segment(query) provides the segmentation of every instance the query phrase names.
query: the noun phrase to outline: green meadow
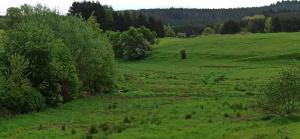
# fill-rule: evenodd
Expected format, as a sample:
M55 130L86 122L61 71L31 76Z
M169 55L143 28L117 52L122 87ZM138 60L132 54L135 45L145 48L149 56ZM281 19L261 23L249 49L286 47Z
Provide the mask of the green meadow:
M85 138L93 125L96 131L92 138L127 139L139 138L144 139L172 139L176 138L193 139L197 138L210 139L286 139L300 138L300 113L284 118L268 118L257 108L256 99L260 92L260 86L283 70L296 66L300 59L300 33L271 33L269 34L247 34L202 36L184 39L176 38L165 38L160 40L159 44L154 46L150 56L143 60L133 61L116 60L119 77L118 88L114 93L95 97L80 99L63 105L57 108L51 108L44 111L20 115L5 119L0 119L0 138L9 139L18 138L31 139L54 138ZM181 60L179 52L183 47L187 52L187 59Z

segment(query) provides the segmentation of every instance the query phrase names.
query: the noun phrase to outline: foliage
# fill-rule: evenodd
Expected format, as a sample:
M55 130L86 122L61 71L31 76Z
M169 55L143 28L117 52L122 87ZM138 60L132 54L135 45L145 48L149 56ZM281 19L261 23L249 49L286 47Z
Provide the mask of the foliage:
M51 30L49 26L41 24L37 20L31 19L18 24L17 28L10 30L8 34L9 38L5 47L5 51L6 55L11 55L15 53L20 53L24 55L28 60L30 64L28 69L30 72L28 76L33 87L37 88L41 93L45 96L47 104L54 105L59 103L59 99L60 95L65 96L66 101L78 97L79 90L79 82L78 78L76 74L76 70L72 60L70 52L62 42L61 40L55 38L53 31ZM64 87L68 88L66 93L63 89Z
M300 29L300 13L298 12L291 12L287 13L282 13L276 14L272 16L272 24L274 32L298 32Z
M256 33L260 33L264 32L265 26L265 16L263 15L257 15L250 17L251 16L247 16L242 19L242 21L244 25L247 29L248 32Z
M61 16L45 7L40 6L32 7L24 5L15 14L20 16L20 20L15 19L11 20L15 26L11 26L7 32L7 40L4 46L4 54L2 59L3 67L8 68L9 64L8 60L10 56L16 53L21 54L28 60L29 65L24 74L28 75L30 85L36 90L35 97L42 96L46 99L46 104L51 106L78 98L80 95L81 90L88 91L94 94L110 92L114 85L114 56L108 41L99 28L99 24L95 22L95 18L91 17L86 23L76 17L68 16ZM28 101L29 105L37 101ZM8 19L13 18L7 14ZM26 98L33 98L31 95Z
M121 58L123 57L124 49L122 45L121 36L122 33L121 32L107 31L106 33L109 40L112 46L114 53L114 54L116 58Z
M171 38L163 38L153 51L151 56L143 61L131 62L119 59L118 64L119 71L124 75L124 85L119 93L112 95L103 95L71 102L57 109L53 109L38 113L26 114L9 119L0 119L0 138L42 138L51 134L51 138L84 138L91 125L95 124L99 131L93 138L124 138L142 136L146 138L170 138L174 137L183 138L224 138L233 139L246 138L250 139L259 134L268 134L270 138L282 138L277 133L278 128L288 136L296 139L300 137L298 129L299 125L299 111L292 116L280 118L272 118L266 121L262 119L263 115L256 110L255 104L258 93L258 85L277 74L283 67L290 67L299 62L295 59L300 55L294 52L300 51L300 32L296 33L274 33L239 35L218 35L211 37L198 37L185 39ZM188 51L188 60L181 60L179 52L182 47ZM128 124L122 123L125 117L129 117L132 123ZM189 122L184 119L186 114L192 114L192 118ZM224 80L217 83L213 81L224 75ZM66 132L61 132L60 127L66 123ZM235 86L238 86L245 91L235 90ZM71 135L71 129L75 130L77 134ZM225 113L229 114L229 118L223 118ZM38 130L40 124L44 125L42 130ZM186 127L191 124L200 126L192 126ZM241 118L237 117L240 112ZM135 120L131 120L132 115ZM122 133L117 133L121 129ZM206 85L203 80L207 81Z
M213 26L213 31L214 29L215 33L219 33L220 34L222 30L223 26L223 24L220 24L218 23Z
M215 34L214 28L213 30L211 27L207 27L203 30L202 34L204 35L208 35Z
M164 27L165 37L176 37L176 34L173 28L169 25Z
M186 50L185 49L181 49L180 51L181 59L186 59L187 57Z
M259 103L263 110L268 114L282 116L289 115L295 112L296 110L297 102L299 101L300 95L300 80L299 69L291 69L293 70L285 71L281 72L278 77L272 79L265 87L262 91L263 95L259 100Z
M150 45L157 43L156 34L156 33L151 31L145 27L137 28L132 27L127 31L122 33L118 32L114 32L110 31L106 33L112 45L116 57L121 58L123 57L129 60L141 59L146 57L148 52L149 50L150 52Z
M145 16L145 15L141 13L137 13L129 11L116 11L111 7L106 5L102 5L98 2L84 1L82 2L73 2L73 3L69 10L69 15L79 16L83 18L83 20L87 20L91 17L89 16L94 16L97 23L101 24L104 31L110 30L115 31L120 31L122 32L127 30L132 26L136 27L140 27L144 26L155 32L159 37L163 37L164 35L164 30L162 22L158 20L152 16Z
M149 42L145 39L143 33L139 32L139 30L135 28L131 27L129 30L121 34L121 41L124 49L124 53L123 54L126 59L131 60L140 59L145 58L147 53L146 52L150 50L150 46Z
M29 66L29 62L24 58L26 57L19 55L15 54L8 58L8 66L5 70L4 68L4 73L1 73L0 82L0 107L6 108L6 109L15 114L27 112L32 111L38 111L44 108L45 106L45 101L43 96L33 88L32 88L29 80L28 80L26 71Z
M94 16L90 16L87 21L87 23L94 31L95 32L94 37L100 37L102 30L100 29L100 25L101 24L97 23L96 17Z
M231 20L230 20L226 22L225 22L222 29L221 33L224 34L233 34L237 33L241 31L239 23L235 21Z
M142 33L144 37L150 44L151 45L155 44L157 41L156 37L157 39L157 34L149 29L143 26L139 28L137 28L138 30L138 32Z
M272 23L272 19L273 18L269 17L265 20L265 27L264 32L269 33L273 31Z

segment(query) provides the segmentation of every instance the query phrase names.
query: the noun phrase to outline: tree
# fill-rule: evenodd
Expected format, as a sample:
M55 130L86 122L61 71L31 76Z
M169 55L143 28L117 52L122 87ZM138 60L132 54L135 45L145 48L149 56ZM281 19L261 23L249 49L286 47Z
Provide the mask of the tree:
M265 22L265 27L264 32L269 33L273 31L272 22L272 18L270 17L268 17Z
M43 96L48 106L55 106L62 102L70 101L79 97L82 90L90 92L93 94L110 92L114 86L114 59L112 49L108 41L99 28L99 24L96 22L94 17L89 18L87 23L78 18L71 16L63 16L59 15L54 11L49 10L47 7L38 7L26 7L25 10L22 6L20 10L22 20L15 20L16 26L11 27L7 32L7 37L4 47L3 55L1 54L2 67L5 69L9 68L9 57L15 54L15 53L23 55L28 61L29 65L24 74L26 74L31 85L30 86L35 89L37 93Z
M101 32L102 34L102 30L100 29L100 25L101 24L97 23L96 18L95 16L90 16L87 21L87 23L94 31L95 32L94 37L99 37L100 35Z
M137 26L139 27L144 26L148 24L147 21L146 16L144 14L140 13L139 13L138 17Z
M152 45L156 43L157 41L157 36L156 32L152 31L149 29L143 26L139 28L137 28L138 32L142 33L144 38L147 40L150 45Z
M107 36L111 43L116 57L119 58L124 58L128 60L133 60L145 58L151 49L151 45L155 44L157 42L156 33L147 28L143 26L139 28L130 27L127 31L120 33L122 32L116 32L110 31L106 33Z
M29 66L29 62L25 59L25 57L18 54L12 54L8 59L8 65L0 74L0 107L7 109L9 111L14 114L22 113L32 111L37 111L42 110L45 106L45 101L43 96L33 88L31 86L29 79L27 78L28 74L26 71L27 70Z
M211 27L207 27L203 30L202 34L204 35L208 35L215 34L215 32Z
M265 24L265 16L263 15L256 15L251 17L249 16L245 17L241 20L243 20L243 23L246 27L248 32L256 33L260 33L264 32Z
M122 34L121 39L121 40L123 43L124 53L123 53L125 58L129 60L133 60L145 58L146 56L146 51L150 50L150 46L148 42L144 37L142 33L140 33L136 28L132 28L132 26L129 30Z
M176 37L176 34L173 28L169 25L168 25L164 27L165 37Z
M296 109L300 96L300 82L299 69L293 69L279 73L278 77L273 78L262 90L262 94L263 94L259 99L258 101L261 108L268 114L279 116L284 116L292 114Z
M241 30L239 23L235 21L231 20L230 20L226 22L225 22L223 26L222 31L221 33L224 34L234 34L240 32Z
M279 19L276 15L276 17L272 17L272 21L271 22L273 27L273 31L276 32L280 32L281 30L281 24Z
M119 32L109 31L107 32L106 33L108 38L111 44L116 58L121 58L123 57L124 49L122 45L121 36L122 33L118 31Z
M29 72L28 77L33 87L40 91L46 99L47 105L55 105L61 102L61 96L67 96L64 98L66 102L67 101L78 97L79 89L79 82L74 63L69 50L66 47L61 40L55 38L54 34L50 27L46 25L41 23L37 20L31 19L19 24L16 29L9 31L8 36L7 42L5 46L5 52L7 56L12 55L15 53L19 53L25 56L28 60L30 64L28 68ZM64 92L59 89L63 86L61 82L66 82L65 85L68 89L68 92Z
M215 33L221 33L223 26L223 24L220 24L218 23L213 26L213 31L214 29Z

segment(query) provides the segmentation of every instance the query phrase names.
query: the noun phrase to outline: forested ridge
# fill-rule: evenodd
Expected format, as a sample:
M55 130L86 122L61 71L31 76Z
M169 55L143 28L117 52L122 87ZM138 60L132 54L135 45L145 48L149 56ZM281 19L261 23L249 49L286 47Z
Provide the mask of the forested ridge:
M300 1L283 1L281 2L277 2L276 4L272 4L268 6L256 7L242 8L220 9L196 9L180 8L158 9L160 8L154 9L143 9L135 11L140 12L148 16L152 16L158 19L161 19L164 24L169 24L176 27L175 28L177 31L186 30L186 28L191 28L189 29L194 31L201 30L204 26L212 24L221 23L231 19L232 20L240 21L243 17L248 16L252 16L256 14L262 14L266 16L270 16L277 13L290 12L300 12Z

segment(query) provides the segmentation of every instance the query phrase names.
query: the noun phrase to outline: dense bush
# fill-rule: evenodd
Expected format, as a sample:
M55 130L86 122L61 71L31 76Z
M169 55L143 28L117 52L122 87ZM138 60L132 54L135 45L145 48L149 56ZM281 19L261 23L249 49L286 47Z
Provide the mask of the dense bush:
M223 24L223 26L221 32L223 34L233 34L237 33L241 31L240 24L238 22L231 20L228 21Z
M185 49L181 49L180 51L181 59L186 59L187 57L186 50Z
M164 27L165 37L176 37L176 34L173 28L169 25Z
M208 35L215 34L214 28L213 30L211 27L207 27L203 30L202 34L204 35Z
M299 69L291 69L293 70L284 71L280 73L278 77L272 79L269 83L265 85L262 90L262 96L258 99L259 105L267 114L282 116L283 116L291 114L296 111L296 107L298 103L300 96L300 78Z
M121 32L107 31L106 33L111 44L115 55L115 57L120 58L124 57L123 56L124 48L122 47L121 36L122 33Z
M150 49L150 44L144 37L144 35L135 28L131 27L130 29L121 35L121 41L123 45L124 51L123 55L126 59L130 60L141 59L146 57L146 51L149 51Z
M256 33L260 33L264 32L265 26L265 16L263 15L257 15L253 16L247 16L242 19L242 25L243 23L246 28L248 32Z
M139 28L137 28L138 32L142 33L145 40L146 39L150 44L151 45L152 45L156 43L157 41L157 34L154 32L153 32L149 29L143 26Z
M273 31L272 23L272 19L273 18L269 17L265 20L265 27L264 31L265 33L269 33Z
M30 82L27 77L25 73L29 65L29 63L24 57L16 54L9 57L8 62L8 67L4 72L5 74L0 75L0 107L2 107L8 110L12 113L20 113L32 111L36 110L38 111L44 108L45 104L44 97L38 92L33 88L31 86Z
M157 36L155 32L153 32L148 29L144 27L138 28L131 27L126 31L122 33L118 32L107 32L107 35L113 47L114 52L116 57L120 58L124 58L129 60L133 60L145 58L149 52L151 48L150 47L157 42L156 36Z
M76 17L68 16L60 16L55 12L41 6L32 7L25 5L20 8L15 8L8 13L7 20L10 25L6 30L7 34L3 48L1 52L1 66L3 77L0 90L1 99L0 107L4 107L16 113L42 109L45 99L46 105L56 105L79 97L81 91L87 91L95 94L111 91L114 85L114 58L111 46L105 36L102 34L100 29L95 29L100 26L90 18L87 23ZM7 83L12 75L6 75L7 71L10 71L11 62L10 57L16 54L22 55L25 61L28 61L28 65L22 72L24 80L26 80L26 88L11 86L14 84L22 84L17 82ZM16 105L19 109L15 109ZM22 101L17 99L22 98ZM15 104L17 102L22 104Z

